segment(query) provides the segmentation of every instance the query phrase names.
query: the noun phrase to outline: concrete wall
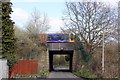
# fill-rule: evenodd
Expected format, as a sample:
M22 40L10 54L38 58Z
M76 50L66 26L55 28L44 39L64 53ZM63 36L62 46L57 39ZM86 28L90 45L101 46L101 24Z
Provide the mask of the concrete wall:
M8 73L8 70L7 61L8 60L0 59L0 80L3 78L8 78L9 71Z

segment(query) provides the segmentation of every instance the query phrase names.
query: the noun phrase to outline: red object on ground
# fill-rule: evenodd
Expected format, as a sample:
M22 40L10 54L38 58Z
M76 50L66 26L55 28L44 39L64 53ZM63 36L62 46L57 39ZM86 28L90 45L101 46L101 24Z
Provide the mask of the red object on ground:
M11 70L10 73L10 78L13 78L14 76L14 70Z
M19 60L17 64L14 65L14 70L15 74L23 75L24 74L33 74L38 72L38 61L36 60Z

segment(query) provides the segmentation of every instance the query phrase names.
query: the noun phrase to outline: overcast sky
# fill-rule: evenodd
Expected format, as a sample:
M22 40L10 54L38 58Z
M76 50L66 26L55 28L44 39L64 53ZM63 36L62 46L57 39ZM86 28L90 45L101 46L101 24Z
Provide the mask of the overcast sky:
M67 0L12 0L10 1L14 4L13 5L12 7L14 12L13 12L11 16L12 16L12 20L14 21L16 25L22 29L25 29L24 26L26 22L30 19L30 16L32 12L35 8L40 11L41 14L45 14L43 13L47 14L47 15L49 19L49 23L51 27L49 31L51 33L57 32L60 31L60 27L63 27L63 23L61 19L61 18L63 15L63 13L65 9L65 1L69 1ZM118 0L95 0L97 1L101 1L107 3L105 4L110 4L112 6L117 8L117 2ZM69 0L72 1L76 1L74 0ZM83 1L81 0L76 0L79 1ZM94 0L90 0L92 1Z

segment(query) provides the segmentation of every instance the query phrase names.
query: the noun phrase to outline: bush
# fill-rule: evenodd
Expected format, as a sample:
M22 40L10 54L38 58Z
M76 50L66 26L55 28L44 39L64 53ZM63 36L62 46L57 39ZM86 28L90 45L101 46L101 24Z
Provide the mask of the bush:
M91 73L87 67L83 65L79 71L73 73L76 75L76 76L84 78L96 78L97 76Z
M50 72L46 69L44 69L40 71L39 76L41 78L47 78L49 73Z
M68 56L65 56L65 59L67 62L70 61L70 55L66 55Z
M16 74L15 77L16 78L47 78L49 73L50 72L46 69L45 69L43 70L42 70L38 73L34 74L30 74L26 75L25 74L21 75Z

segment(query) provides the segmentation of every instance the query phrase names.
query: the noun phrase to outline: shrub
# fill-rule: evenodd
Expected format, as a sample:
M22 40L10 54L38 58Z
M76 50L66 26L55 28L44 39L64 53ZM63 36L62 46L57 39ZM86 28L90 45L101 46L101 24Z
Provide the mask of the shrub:
M79 71L73 73L76 75L76 76L86 78L94 78L98 77L90 72L90 71L87 67L83 65Z

